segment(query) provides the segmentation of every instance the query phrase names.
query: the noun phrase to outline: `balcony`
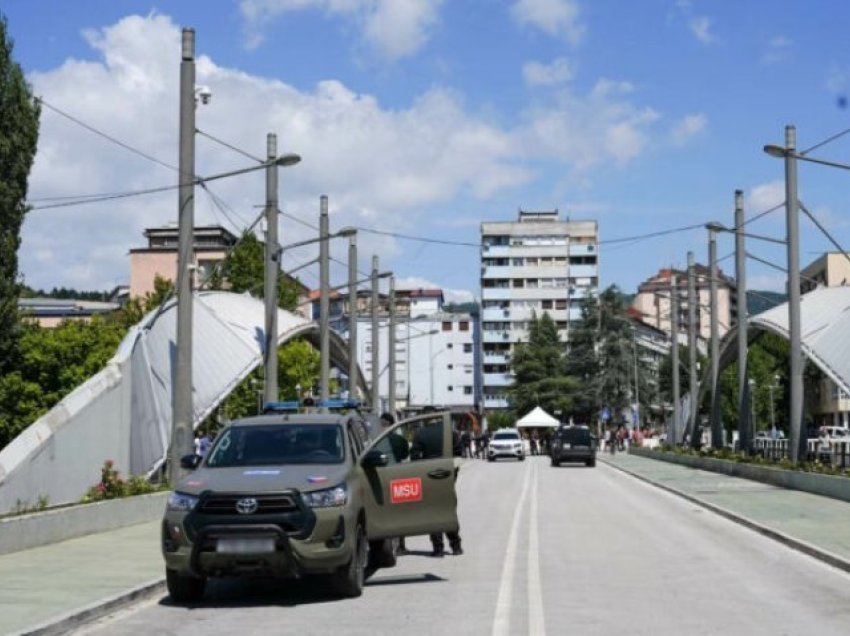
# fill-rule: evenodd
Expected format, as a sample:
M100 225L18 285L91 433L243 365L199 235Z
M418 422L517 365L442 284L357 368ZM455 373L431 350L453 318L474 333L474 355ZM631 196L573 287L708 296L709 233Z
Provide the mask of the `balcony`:
M506 279L514 276L514 268L510 266L486 265L488 266L482 266L482 279Z
M513 384L514 378L511 373L485 373L483 376L483 385L486 387L498 387L509 386Z
M571 278L592 277L598 276L598 265L571 265L569 269L569 275Z
M503 330L486 330L482 332L482 341L486 343L491 342L509 342L511 335L509 331Z
M500 257L507 257L511 252L510 246L506 245L482 245L482 254L483 256L495 258Z
M485 408L496 409L504 409L508 408L508 402L506 396L501 396L492 395L488 396L484 396L484 404Z
M482 321L486 322L493 321L501 321L510 319L511 313L510 309L494 308L487 308L482 310Z
M485 364L510 364L510 355L507 353L492 353L484 352L483 357Z
M508 287L481 287L482 300L509 300L512 296L512 290Z

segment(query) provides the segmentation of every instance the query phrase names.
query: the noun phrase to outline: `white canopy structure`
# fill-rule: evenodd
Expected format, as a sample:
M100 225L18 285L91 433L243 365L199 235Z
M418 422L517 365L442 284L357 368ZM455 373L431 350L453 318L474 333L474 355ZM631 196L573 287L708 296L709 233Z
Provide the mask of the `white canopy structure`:
M516 426L519 428L556 428L561 424L558 420L549 414L543 409L537 405L533 410L517 421Z

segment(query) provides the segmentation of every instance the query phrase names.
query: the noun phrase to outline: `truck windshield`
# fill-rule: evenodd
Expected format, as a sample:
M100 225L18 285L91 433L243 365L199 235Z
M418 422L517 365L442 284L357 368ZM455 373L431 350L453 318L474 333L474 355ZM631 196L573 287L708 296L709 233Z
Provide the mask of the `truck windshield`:
M254 466L292 464L322 464L341 463L344 459L344 449L341 427L335 424L308 424L304 425L286 424L288 425L235 426L225 430L219 437L208 455L207 467Z

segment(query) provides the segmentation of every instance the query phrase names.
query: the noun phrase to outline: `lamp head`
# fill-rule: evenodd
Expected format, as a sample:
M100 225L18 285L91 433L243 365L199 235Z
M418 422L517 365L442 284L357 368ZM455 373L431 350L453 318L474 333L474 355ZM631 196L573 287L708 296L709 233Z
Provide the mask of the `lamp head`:
M768 144L763 147L764 152L770 156L777 158L784 158L788 155L788 151L784 148L780 146L772 144Z
M380 278L388 278L394 275L392 271L384 271L386 272L379 273L377 277Z
M345 227L340 229L337 233L337 237L349 237L353 236L357 234L357 229L353 227Z
M710 231L719 232L727 231L727 228L722 224L718 222L714 221L705 224L705 228Z
M278 157L274 162L274 165L281 167L285 167L295 165L301 161L301 156L293 153L288 153Z

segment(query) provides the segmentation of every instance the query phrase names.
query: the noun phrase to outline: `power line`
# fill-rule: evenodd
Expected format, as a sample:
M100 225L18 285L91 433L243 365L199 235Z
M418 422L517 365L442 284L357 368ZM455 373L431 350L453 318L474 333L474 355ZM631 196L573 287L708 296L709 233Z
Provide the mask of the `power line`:
M259 158L246 151L243 150L235 146L196 128L195 132L200 135L206 137L211 140L259 163L265 163L265 160Z
M827 144L849 133L850 133L850 128L849 128L835 134L824 140L798 153L800 155L805 156L810 152Z
M806 207L802 202L798 201L800 207L809 218L836 248L843 254L844 258L850 261L850 257L845 250L831 235L816 218Z
M42 97L38 97L38 102L54 112L66 118L89 131L135 154L161 166L179 173L181 171L177 167L161 160L138 149L108 134L56 107L47 102Z
M52 209L94 203L142 195L162 192L180 188L179 184L172 185L120 193L116 193L99 195L92 195L87 198L81 198L85 195L80 195L72 200L69 200L45 205L31 206L30 211Z

